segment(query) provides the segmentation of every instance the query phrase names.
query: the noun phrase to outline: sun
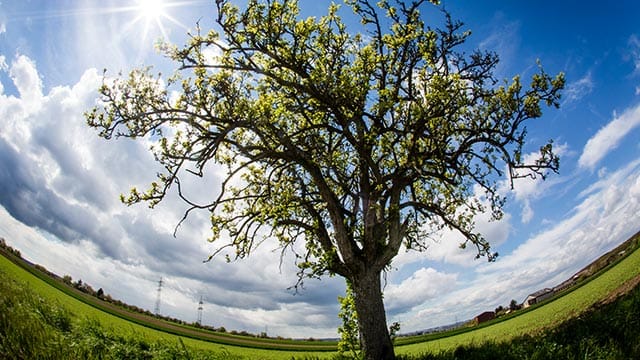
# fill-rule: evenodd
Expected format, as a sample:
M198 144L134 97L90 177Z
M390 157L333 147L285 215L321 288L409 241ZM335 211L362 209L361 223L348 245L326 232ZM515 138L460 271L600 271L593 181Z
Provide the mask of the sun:
M148 21L158 21L167 16L165 11L167 6L166 2L162 0L137 0L137 10L140 16L144 18Z
M171 33L177 29L187 30L189 29L176 18L180 14L184 15L186 8L201 3L203 0L129 0L127 5L106 7L101 10L106 14L125 14L130 20L124 21L117 32L117 38L138 41L139 52L143 53L150 43L150 39L162 42L169 41Z
M168 21L180 25L182 25L168 13L168 8L182 5L185 3L173 3L168 0L136 0L133 10L138 14L132 23L134 24L139 22L143 24L142 33L142 39L145 40L150 36L152 32L159 32L164 39L168 38L167 29L164 22Z

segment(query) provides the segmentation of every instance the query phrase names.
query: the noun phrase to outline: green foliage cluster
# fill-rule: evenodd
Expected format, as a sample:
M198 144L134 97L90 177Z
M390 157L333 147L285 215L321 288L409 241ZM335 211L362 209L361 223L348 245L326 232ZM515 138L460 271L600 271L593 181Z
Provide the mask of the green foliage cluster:
M239 357L223 352L214 352L188 349L179 338L175 341L150 341L141 336L124 336L120 333L104 327L94 318L75 318L72 313L60 304L42 297L28 288L25 284L10 278L0 272L0 309L0 358L5 359L210 359L235 359Z
M358 319L352 283L347 281L346 291L344 296L339 296L338 299L340 306L340 310L337 316L340 318L342 325L338 327L338 331L340 338L337 346L339 354L348 358L358 359L362 359L362 353L360 347L360 341ZM394 322L389 329L389 333L392 339L396 338L400 330L401 326L399 322Z
M337 297L340 304L340 310L338 315L341 320L342 324L338 329L338 333L340 334L340 339L338 343L338 350L340 354L350 353L355 358L360 358L359 343L358 319L352 285L347 281L346 293L344 297Z

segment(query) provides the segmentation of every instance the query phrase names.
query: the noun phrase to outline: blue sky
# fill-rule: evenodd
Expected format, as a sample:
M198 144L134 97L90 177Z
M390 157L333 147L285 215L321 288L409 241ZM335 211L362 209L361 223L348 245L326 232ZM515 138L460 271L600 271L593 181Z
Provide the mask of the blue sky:
M214 14L214 1L166 0L149 9L134 1L31 1L1 1L0 7L0 235L28 258L59 274L68 274L127 302L153 310L158 279L164 278L161 313L195 322L200 295L205 299L203 321L210 325L290 337L335 337L337 324L337 297L345 289L341 279L333 278L307 283L306 290L296 296L286 288L296 283L290 262L279 266L279 252L267 242L248 260L228 265L221 259L202 264L212 249L208 243L208 214L194 214L173 238L172 233L185 208L177 199L169 199L152 211L144 206L126 207L117 199L132 186L143 187L152 180L158 168L148 150L149 140L105 142L86 126L82 113L95 104L104 68L112 76L146 64L169 75L173 65L154 51L154 44L161 36L180 45L198 21L205 30ZM548 73L566 72L567 83L560 110L548 109L542 118L530 124L527 152L553 138L561 156L561 171L544 182L527 180L516 182L514 191L504 186L509 201L502 222L487 222L488 216L479 215L475 223L501 255L495 264L473 259L473 252L458 249L459 235L445 231L426 253L400 253L386 279L385 298L389 321L400 321L405 332L451 323L524 297L537 290L560 282L640 229L640 26L637 22L640 6L637 2L545 1L446 1L443 5L473 33L466 47L496 51L502 58L496 73L500 78L531 77L538 58ZM302 0L304 15L319 15L329 2ZM194 195L217 186L215 178L203 183L191 182ZM423 11L428 22L443 21L437 10L430 6Z

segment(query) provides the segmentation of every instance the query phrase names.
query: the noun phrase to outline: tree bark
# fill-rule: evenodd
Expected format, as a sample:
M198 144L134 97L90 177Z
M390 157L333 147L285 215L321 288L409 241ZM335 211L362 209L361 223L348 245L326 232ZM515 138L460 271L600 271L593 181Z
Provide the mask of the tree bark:
M352 281L360 334L361 347L365 360L394 360L395 356L393 346L387 325L380 280L381 271L368 269L354 277Z

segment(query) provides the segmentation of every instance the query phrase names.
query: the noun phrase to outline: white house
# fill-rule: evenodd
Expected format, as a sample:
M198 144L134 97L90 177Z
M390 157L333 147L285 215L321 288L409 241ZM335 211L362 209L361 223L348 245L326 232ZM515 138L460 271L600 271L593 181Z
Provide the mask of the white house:
M549 288L545 288L545 289L540 290L531 294L527 297L523 303L523 307L526 308L530 306L538 303L554 295L554 290Z

